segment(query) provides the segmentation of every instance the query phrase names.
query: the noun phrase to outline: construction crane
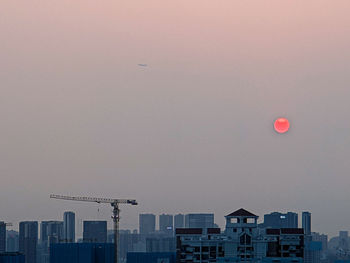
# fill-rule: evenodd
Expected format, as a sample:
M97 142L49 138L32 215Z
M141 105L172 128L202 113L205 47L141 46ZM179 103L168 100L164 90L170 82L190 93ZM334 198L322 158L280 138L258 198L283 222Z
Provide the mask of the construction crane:
M113 199L105 198L83 197L76 197L57 195L52 194L51 193L50 198L66 200L76 201L93 202L101 204L99 203L109 203L113 208L113 214L111 218L113 219L114 227L114 263L118 263L118 258L119 252L118 254L119 236L119 227L120 213L119 204L125 204L136 205L138 204L136 200L132 199Z

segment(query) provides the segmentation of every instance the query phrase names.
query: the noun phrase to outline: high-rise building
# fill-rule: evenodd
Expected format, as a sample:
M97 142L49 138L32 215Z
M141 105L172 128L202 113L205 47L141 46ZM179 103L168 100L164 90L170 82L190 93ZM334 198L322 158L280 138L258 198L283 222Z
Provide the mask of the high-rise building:
M20 252L25 255L25 262L28 263L36 263L36 254L38 239L38 222L36 221L23 221L25 222L20 222L19 227L19 252Z
M176 231L176 228L184 228L185 226L184 219L184 215L182 214L178 214L174 216L174 228Z
M48 242L47 227L48 223L52 221L41 221L40 226L40 243L45 245L46 247Z
M311 249L312 245L311 226L311 213L309 212L304 211L303 213L302 211L302 228L304 229L305 239L304 263L312 263L315 257L315 251Z
M64 223L63 228L64 228L63 232L63 236L64 242L75 242L75 213L70 211L68 211L64 213Z
M63 222L61 221L42 221L40 225L40 243L45 247L51 246L50 245L50 244L57 243L61 242L63 239Z
M264 223L260 225L267 228L298 228L298 214L293 212L288 212L284 214L279 212L272 212L274 213L266 214L264 216Z
M84 225L83 230L83 241L87 243L106 243L107 241L107 221L84 221L83 224Z
M215 227L214 222L214 214L212 213L194 213L190 214L187 214L185 217L185 227L188 228L213 228Z
M167 235L173 235L173 215L163 214L161 215L159 215L159 230L163 233Z
M314 232L312 232L312 241L318 241L322 243L322 253L326 253L328 249L328 237L327 235Z
M131 233L131 231L129 230L120 230L119 235L119 252L120 262L126 262L127 252L134 251L138 250L136 248L137 245L140 241L140 235L136 233ZM141 250L144 251L145 251L145 249Z
M338 247L344 251L348 251L349 249L349 240L348 231L339 231L339 240Z
M156 218L154 214L140 214L139 217L139 233L142 235L147 235L155 232L155 230Z
M0 225L0 253L4 253L6 250L6 226L5 222L2 222L1 220Z
M50 244L59 243L63 240L63 222L61 221L51 221L47 226L48 243Z
M6 251L9 252L18 252L19 250L19 233L16 231L12 230L8 230L7 233Z
M302 212L302 228L304 229L305 235L311 235L311 213L309 212Z

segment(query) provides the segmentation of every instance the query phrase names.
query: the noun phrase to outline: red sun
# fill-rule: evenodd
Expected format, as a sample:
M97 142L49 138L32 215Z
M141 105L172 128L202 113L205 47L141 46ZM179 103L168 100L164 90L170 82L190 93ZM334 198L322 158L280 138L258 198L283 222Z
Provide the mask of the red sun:
M289 121L285 118L280 118L276 119L274 123L274 127L275 131L282 134L282 133L286 133L289 129L290 125Z

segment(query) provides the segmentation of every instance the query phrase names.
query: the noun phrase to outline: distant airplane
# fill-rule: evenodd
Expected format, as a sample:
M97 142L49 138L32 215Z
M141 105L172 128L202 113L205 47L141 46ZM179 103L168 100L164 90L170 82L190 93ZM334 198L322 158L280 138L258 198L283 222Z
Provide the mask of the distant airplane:
M146 64L138 64L138 66L145 67L149 66Z

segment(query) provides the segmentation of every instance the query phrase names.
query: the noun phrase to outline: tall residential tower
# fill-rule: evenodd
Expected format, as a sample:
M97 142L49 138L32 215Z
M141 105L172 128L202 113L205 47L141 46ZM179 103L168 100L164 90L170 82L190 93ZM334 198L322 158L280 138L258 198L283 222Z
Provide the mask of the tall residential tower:
M75 213L70 211L68 211L64 213L63 233L63 236L64 242L70 243L74 243L75 241Z
M38 222L36 221L23 221L25 222L20 222L19 229L19 252L20 252L25 255L25 262L28 263L36 263L36 259L37 255L36 253L38 240Z

